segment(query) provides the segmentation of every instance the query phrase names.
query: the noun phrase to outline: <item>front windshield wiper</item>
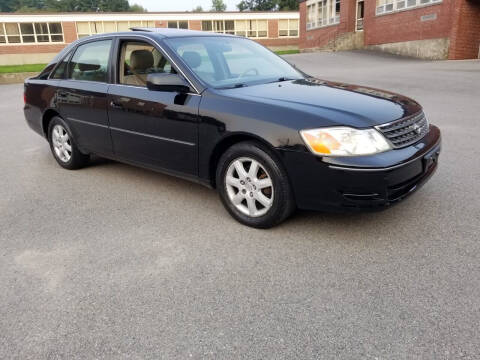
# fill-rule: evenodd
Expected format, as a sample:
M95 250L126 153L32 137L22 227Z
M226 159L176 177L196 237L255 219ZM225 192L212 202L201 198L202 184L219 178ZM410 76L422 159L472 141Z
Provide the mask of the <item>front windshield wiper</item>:
M235 84L228 86L218 88L220 89L230 89L237 88L245 87L249 86L244 83L238 83L236 84Z
M269 82L270 83L283 82L288 81L299 80L295 78L283 77L281 77L277 79Z

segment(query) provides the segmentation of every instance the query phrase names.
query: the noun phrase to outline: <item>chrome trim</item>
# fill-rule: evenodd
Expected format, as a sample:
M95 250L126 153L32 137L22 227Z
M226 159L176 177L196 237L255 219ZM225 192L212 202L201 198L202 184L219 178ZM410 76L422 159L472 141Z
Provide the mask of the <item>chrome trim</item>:
M200 94L199 90L196 88L192 82L185 74L178 65L165 50L154 38L142 35L138 35L140 34L133 32L132 31L133 35L128 35L128 37L137 37L147 39L153 42L159 47L162 52L167 58L176 68L189 83L193 89L194 89L197 94ZM118 38L127 35L123 35L121 36L117 35L116 37Z
M173 142L190 146L194 146L197 144L193 143L164 137L142 133L130 130L123 129L96 123L93 123L73 118L69 117L66 119L71 121L80 123L88 125L96 126L109 129L127 133L156 139L166 141Z
M120 86L131 87L141 89L145 89L149 90L144 86L130 85L126 84L122 84L118 83L120 84L110 84L108 85ZM189 92L185 93L185 94L193 96L201 96L199 97L203 96L200 94ZM113 94L108 93L111 95Z
M109 126L110 130L115 130L121 132L142 136L159 140L177 143L190 146L194 146L197 144L193 143L179 140L153 135L138 132L130 130L128 130Z
M105 128L110 128L108 127L110 126L101 124L97 123L94 123L78 119L70 117L67 117L67 120L84 124L89 125Z
M148 39L149 40L156 44L167 58L177 69L188 82L197 94L195 95L200 95L200 92L195 86L192 82L179 67L178 65L158 42L158 41L151 37L146 36L138 34L139 33L132 32L132 35L128 34L129 35L121 35L115 34L95 36L96 37L89 37L83 38L74 46L77 47L83 43L87 43L98 39L107 38L111 38L131 37ZM66 80L71 80L73 79L63 79ZM118 84L111 84L114 85L120 85Z
M424 138L428 134L429 130L429 123L427 118L423 110L420 111L412 115L407 116L387 123L381 124L374 126L374 129L378 131L386 140L393 149L400 149L414 144ZM408 121L413 121L410 125L403 127L405 128L409 128L414 125L424 120L426 129L425 133L419 137L414 139L414 140L404 144L398 145L394 144L394 142L385 134L395 130L384 130L383 128L391 126L397 123Z
M407 118L412 118L421 114L422 112L423 114L423 110L420 110L420 111L414 114L410 115L406 117L401 118L385 123L384 123L374 126L374 128L386 126L389 126L395 123L401 121L409 119Z

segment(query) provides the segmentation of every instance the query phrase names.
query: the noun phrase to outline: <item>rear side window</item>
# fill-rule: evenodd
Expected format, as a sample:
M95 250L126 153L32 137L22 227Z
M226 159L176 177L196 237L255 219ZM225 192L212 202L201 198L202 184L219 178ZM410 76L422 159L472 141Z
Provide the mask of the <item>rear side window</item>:
M51 75L51 79L64 79L67 72L67 68L69 57L70 59L71 51L70 53L66 55L54 71L55 72Z
M112 40L104 40L100 41L91 42L78 46L78 47L70 62L68 69L68 79L77 80L99 82L107 82L108 76L108 67L110 51L112 44Z

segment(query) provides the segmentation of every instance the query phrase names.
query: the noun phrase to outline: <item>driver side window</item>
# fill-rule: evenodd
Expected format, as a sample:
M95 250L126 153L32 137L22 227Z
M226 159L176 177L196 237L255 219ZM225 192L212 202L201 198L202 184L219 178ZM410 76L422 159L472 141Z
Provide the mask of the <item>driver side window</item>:
M147 79L148 74L157 73L176 73L176 72L167 59L153 46L145 42L133 41L127 41L122 43L119 61L119 84L146 87Z

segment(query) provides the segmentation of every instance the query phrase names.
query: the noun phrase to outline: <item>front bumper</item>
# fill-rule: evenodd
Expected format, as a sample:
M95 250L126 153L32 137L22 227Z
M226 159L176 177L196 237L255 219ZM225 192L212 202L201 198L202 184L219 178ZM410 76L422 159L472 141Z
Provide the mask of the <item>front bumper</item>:
M318 157L309 152L289 151L280 151L293 188L297 204L300 209L327 211L374 210L384 208L403 199L415 191L429 179L438 167L438 159L441 148L441 141L440 130L431 124L429 133L417 143L402 149L393 150L383 153L370 156L352 157Z

